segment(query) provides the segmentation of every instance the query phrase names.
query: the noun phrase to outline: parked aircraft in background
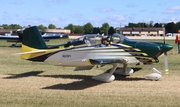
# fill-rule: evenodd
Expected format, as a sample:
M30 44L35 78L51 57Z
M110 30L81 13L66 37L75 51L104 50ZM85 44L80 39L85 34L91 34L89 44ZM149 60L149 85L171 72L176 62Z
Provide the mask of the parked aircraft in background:
M17 30L17 36L7 35L0 35L0 40L6 40L8 42L15 42L15 44L12 44L12 47L16 46L17 43L21 43L23 38L22 29L18 29L20 30ZM63 33L44 33L42 36L43 39L47 42L50 40L54 39L67 38L68 38L68 35Z
M79 38L75 39L64 44L57 45L49 47L47 46L42 37L39 31L36 26L32 26L34 27L26 28L23 32L22 49L22 52L17 54L20 54L22 59L29 60L29 61L50 62L57 62L59 66L71 67L75 67L75 71L82 70L91 70L94 66L99 65L111 65L113 66L111 70L107 73L105 73L92 77L93 79L105 82L112 82L115 78L116 77L112 74L115 73L122 75L129 75L133 73L134 72L132 68L128 67L128 64L132 63L139 64L137 63L142 63L146 65L149 65L155 73L150 74L145 76L145 79L158 80L162 77L161 72L152 66L153 63L157 63L159 62L158 57L164 53L165 53L165 59L167 59L167 52L171 50L173 48L170 44L152 42L140 41L131 40L127 38L123 35L115 33L112 37L113 41L109 41L110 45L103 47L102 48L100 42L96 43L96 39L88 38L88 36L83 36ZM165 60L166 66L166 71L168 71L168 67L167 60ZM118 68L119 63L120 64L124 64L122 68Z

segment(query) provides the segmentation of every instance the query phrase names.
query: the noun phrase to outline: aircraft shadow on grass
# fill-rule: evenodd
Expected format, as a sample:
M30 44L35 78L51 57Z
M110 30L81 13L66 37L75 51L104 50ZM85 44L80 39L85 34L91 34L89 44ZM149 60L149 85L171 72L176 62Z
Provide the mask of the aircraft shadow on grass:
M106 82L102 82L94 80L91 77L93 76L81 75L39 75L37 76L44 77L58 78L71 79L81 79L81 81L77 81L70 83L66 84L62 84L62 83L50 86L48 86L41 89L46 89L61 90L82 90L88 88L93 87L97 85L99 85L104 83ZM121 80L124 81L135 81L146 80L143 78L126 78L126 76L123 76L114 74L116 79L116 80L121 81ZM135 73L136 72L140 70L142 68L134 68Z
M42 77L46 77L57 78L72 79L77 79L81 81L75 81L71 83L65 84L59 83L61 84L57 84L50 86L48 86L41 89L46 89L61 90L82 90L87 88L94 87L94 86L102 84L103 82L98 81L94 80L91 79L92 76L82 75L39 75Z
M67 78L74 79L76 78L81 79L79 78L83 79L80 81L76 81L71 83L65 84L59 83L61 84L57 84L50 86L48 86L41 89L45 89L60 90L81 90L92 87L102 84L106 83L104 82L102 82L91 79L92 76L76 75L56 75L56 77L61 78ZM123 76L116 76L115 74L116 80L130 81L134 81L145 80L142 78L126 78ZM53 77L52 75L49 77ZM83 77L84 79L81 78Z
M45 71L32 71L28 72L19 74L7 74L11 76L5 77L2 79L13 79L24 78L32 76L40 77L55 78L72 79L77 79L81 81L76 81L71 83L65 84L59 83L61 84L57 84L50 86L43 87L42 89L46 89L59 90L81 90L92 87L105 83L103 82L102 82L94 80L91 77L93 76L83 75L38 75L40 74L44 72ZM123 76L114 74L117 81L135 81L146 80L143 78L136 78L138 77L132 78L126 78L126 76ZM138 71L142 68L133 68L136 73ZM108 70L107 71L108 73Z
M1 44L0 47L11 48L21 48L23 46L20 44L16 45L16 46L4 45Z
M2 79L15 79L28 77L33 76L37 76L39 74L45 72L43 71L29 71L31 72L27 72L19 74L7 74L11 76L5 77Z

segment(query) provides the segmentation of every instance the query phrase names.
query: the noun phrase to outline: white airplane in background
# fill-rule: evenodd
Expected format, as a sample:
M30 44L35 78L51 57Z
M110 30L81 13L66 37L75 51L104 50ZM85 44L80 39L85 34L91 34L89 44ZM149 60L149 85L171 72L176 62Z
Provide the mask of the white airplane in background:
M21 32L22 29L18 29L17 31L17 35L19 36L5 35L0 35L0 40L6 40L8 42L15 42L15 44L12 44L12 47L15 47L17 43L21 43L23 38L23 34ZM42 35L41 35L43 39L47 42L50 40L55 39L68 38L68 35L63 33L46 33Z

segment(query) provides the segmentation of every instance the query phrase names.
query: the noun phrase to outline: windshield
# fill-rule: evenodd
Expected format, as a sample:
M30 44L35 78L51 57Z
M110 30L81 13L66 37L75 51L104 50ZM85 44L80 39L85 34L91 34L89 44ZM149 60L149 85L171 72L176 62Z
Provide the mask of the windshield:
M81 36L83 37L80 37L71 41L70 41L73 46L81 45L86 44L88 46L92 46L96 44L94 41L89 38L85 36Z
M124 41L124 40L128 41L129 39L125 36L121 34L115 33L113 35L113 40L118 42L114 42L116 43L120 43Z
M68 44L70 44L74 46L81 45L87 44L85 45L87 46L95 46L101 44L101 40L103 37L103 36L95 34L86 34L88 35L84 35L78 38L68 42ZM111 36L108 37L111 38L111 42L114 43L120 43L124 41L125 40L130 40L128 38L121 34L116 33Z

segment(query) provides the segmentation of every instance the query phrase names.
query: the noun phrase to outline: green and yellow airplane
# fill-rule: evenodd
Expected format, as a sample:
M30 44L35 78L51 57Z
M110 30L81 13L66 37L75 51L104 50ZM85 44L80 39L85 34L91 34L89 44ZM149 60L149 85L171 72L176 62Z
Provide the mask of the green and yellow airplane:
M158 80L162 77L161 72L152 66L153 63L157 63L159 62L158 58L161 54L165 53L165 58L167 58L167 52L171 50L173 48L171 45L163 43L148 42L144 41L139 41L131 40L126 37L123 35L115 33L112 37L112 38L118 42L114 43L110 43L108 40L109 44L106 46L101 47L101 43L96 43L96 37L92 39L93 38L88 38L88 36L83 36L79 38L70 41L64 44L57 45L49 47L47 46L42 37L39 31L36 26L32 26L34 27L27 28L23 31L22 50L22 52L17 54L20 54L22 59L29 60L29 61L50 62L57 62L59 66L71 67L75 67L75 71L82 70L91 70L94 66L99 65L113 65L112 69L108 72L92 77L92 79L105 82L112 82L115 78L116 77L112 74L114 73L122 75L129 75L133 73L134 71L132 68L128 67L128 64L133 63L137 64L138 63L142 63L146 65L149 65L155 73L150 74L145 76L145 79ZM123 68L117 68L119 64L123 64ZM165 62L166 67L166 71L168 71L167 60Z

